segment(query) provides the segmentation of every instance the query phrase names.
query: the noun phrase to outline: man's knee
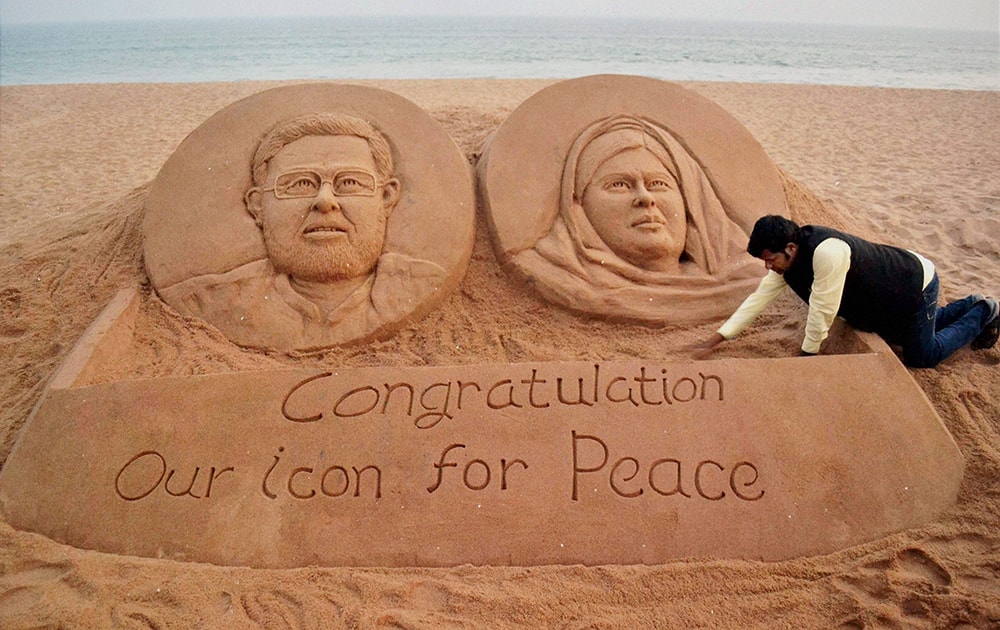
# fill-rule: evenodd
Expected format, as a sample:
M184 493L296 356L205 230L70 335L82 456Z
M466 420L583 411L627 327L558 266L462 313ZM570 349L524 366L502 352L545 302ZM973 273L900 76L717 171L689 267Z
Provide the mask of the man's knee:
M932 368L937 366L943 359L939 352L935 352L934 350L928 351L920 347L912 347L903 346L902 351L902 361L907 367L916 368Z
M934 368L941 362L940 358L925 355L913 356L908 356L904 354L902 359L905 366L913 368Z

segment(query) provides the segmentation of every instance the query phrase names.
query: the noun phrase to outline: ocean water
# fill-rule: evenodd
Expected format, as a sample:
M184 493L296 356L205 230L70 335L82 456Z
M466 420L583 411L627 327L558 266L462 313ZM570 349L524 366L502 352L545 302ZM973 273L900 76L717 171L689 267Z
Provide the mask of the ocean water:
M1000 36L995 32L956 32L931 30L619 19L555 18L359 17L347 18L297 18L0 25L0 81L2 85L68 83L237 81L244 80L399 78L564 78L601 73L636 74L672 80L763 82L982 90L1000 90Z

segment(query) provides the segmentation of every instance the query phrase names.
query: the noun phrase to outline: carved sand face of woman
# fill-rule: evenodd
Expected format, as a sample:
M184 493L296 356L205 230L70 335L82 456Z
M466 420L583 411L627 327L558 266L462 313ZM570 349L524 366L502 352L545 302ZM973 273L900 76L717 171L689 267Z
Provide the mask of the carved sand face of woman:
M584 191L580 202L589 221L598 235L613 252L633 265L653 271L679 272L680 258L684 251L686 235L686 217L685 202L676 178L656 154L644 147L632 147L614 154L598 166Z

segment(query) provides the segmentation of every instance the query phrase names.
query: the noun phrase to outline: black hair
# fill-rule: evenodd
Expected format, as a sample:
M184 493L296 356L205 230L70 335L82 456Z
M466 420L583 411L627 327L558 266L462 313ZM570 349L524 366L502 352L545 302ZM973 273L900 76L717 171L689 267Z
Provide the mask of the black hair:
M756 258L761 258L764 250L776 253L784 251L787 244L797 242L800 232L800 228L798 224L780 215L767 215L757 220L750 235L747 251L750 255Z

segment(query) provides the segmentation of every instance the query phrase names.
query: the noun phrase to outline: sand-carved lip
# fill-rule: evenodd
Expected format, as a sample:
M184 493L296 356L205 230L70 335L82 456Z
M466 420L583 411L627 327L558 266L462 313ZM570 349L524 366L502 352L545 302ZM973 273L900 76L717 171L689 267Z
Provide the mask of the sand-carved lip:
M302 236L306 238L317 240L338 238L347 235L349 230L347 226L338 224L320 224L307 226L301 231Z
M644 229L656 229L665 225L666 221L663 217L658 215L646 214L635 219L630 225L630 227Z

